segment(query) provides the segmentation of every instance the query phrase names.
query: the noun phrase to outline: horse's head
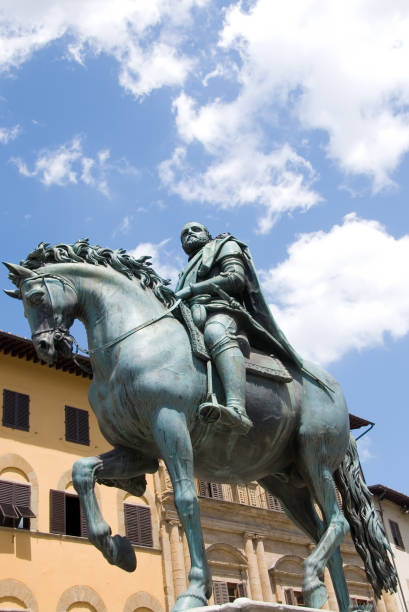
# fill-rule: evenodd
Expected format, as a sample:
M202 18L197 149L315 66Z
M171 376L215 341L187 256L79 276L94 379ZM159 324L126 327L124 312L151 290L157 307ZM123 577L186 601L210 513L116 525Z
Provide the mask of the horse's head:
M77 295L73 282L51 271L47 272L46 266L36 271L16 264L4 263L10 272L10 278L18 289L11 291L5 291L8 296L23 300L24 313L29 323L32 334L33 344L39 358L49 364L56 363L59 354L66 357L72 354L72 339L68 332L73 322L75 309L77 302Z

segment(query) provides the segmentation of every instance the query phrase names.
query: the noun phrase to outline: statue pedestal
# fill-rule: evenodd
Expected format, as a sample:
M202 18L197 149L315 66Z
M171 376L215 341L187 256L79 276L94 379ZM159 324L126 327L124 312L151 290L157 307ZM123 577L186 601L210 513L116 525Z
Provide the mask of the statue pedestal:
M294 612L313 611L317 612L316 608L311 608L271 602L254 601L247 598L237 598L234 602L191 609L191 612L270 612Z

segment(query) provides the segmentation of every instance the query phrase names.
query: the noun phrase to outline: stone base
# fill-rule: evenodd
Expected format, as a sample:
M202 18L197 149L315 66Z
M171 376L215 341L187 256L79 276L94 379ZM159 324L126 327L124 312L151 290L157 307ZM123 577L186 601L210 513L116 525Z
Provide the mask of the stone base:
M220 605L215 605L191 609L191 612L261 612L295 612L312 611L317 612L318 609L299 606L294 606L286 604L282 604L271 602L254 601L244 597L237 599L233 602Z

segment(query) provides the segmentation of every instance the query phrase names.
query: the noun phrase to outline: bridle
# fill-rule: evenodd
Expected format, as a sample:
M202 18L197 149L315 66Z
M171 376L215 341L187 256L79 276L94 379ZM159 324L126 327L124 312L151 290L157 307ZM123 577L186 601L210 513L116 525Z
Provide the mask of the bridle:
M100 351L110 348L137 332L157 322L169 314L179 306L181 299L177 299L173 305L159 315L131 329L116 337L112 340L98 347L91 349L85 349L80 346L74 336L70 333L68 329L58 324L56 320L51 291L47 283L47 279L57 279L63 284L71 288L78 297L77 291L73 283L65 278L56 274L49 273L45 274L38 274L37 277L41 278L47 292L53 316L53 326L34 333L32 335L32 339L45 333L54 332L54 341L61 342L65 341L69 342L71 346L75 346L75 352L71 352L71 356L75 363L84 371L83 367L76 359L80 351L90 356ZM23 280L21 284L29 280L34 280L34 277L30 277Z

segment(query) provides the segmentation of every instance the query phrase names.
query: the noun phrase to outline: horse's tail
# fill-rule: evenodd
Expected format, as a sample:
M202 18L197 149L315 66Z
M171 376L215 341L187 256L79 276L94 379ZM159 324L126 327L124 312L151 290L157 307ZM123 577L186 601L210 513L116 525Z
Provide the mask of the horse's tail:
M397 591L397 573L391 559L393 554L385 535L383 527L374 506L372 495L367 486L364 479L354 438L351 436L344 460L334 474L334 479L342 498L344 514L351 528L351 533L356 549L363 561L367 577L377 597L380 598L382 590L393 592Z

